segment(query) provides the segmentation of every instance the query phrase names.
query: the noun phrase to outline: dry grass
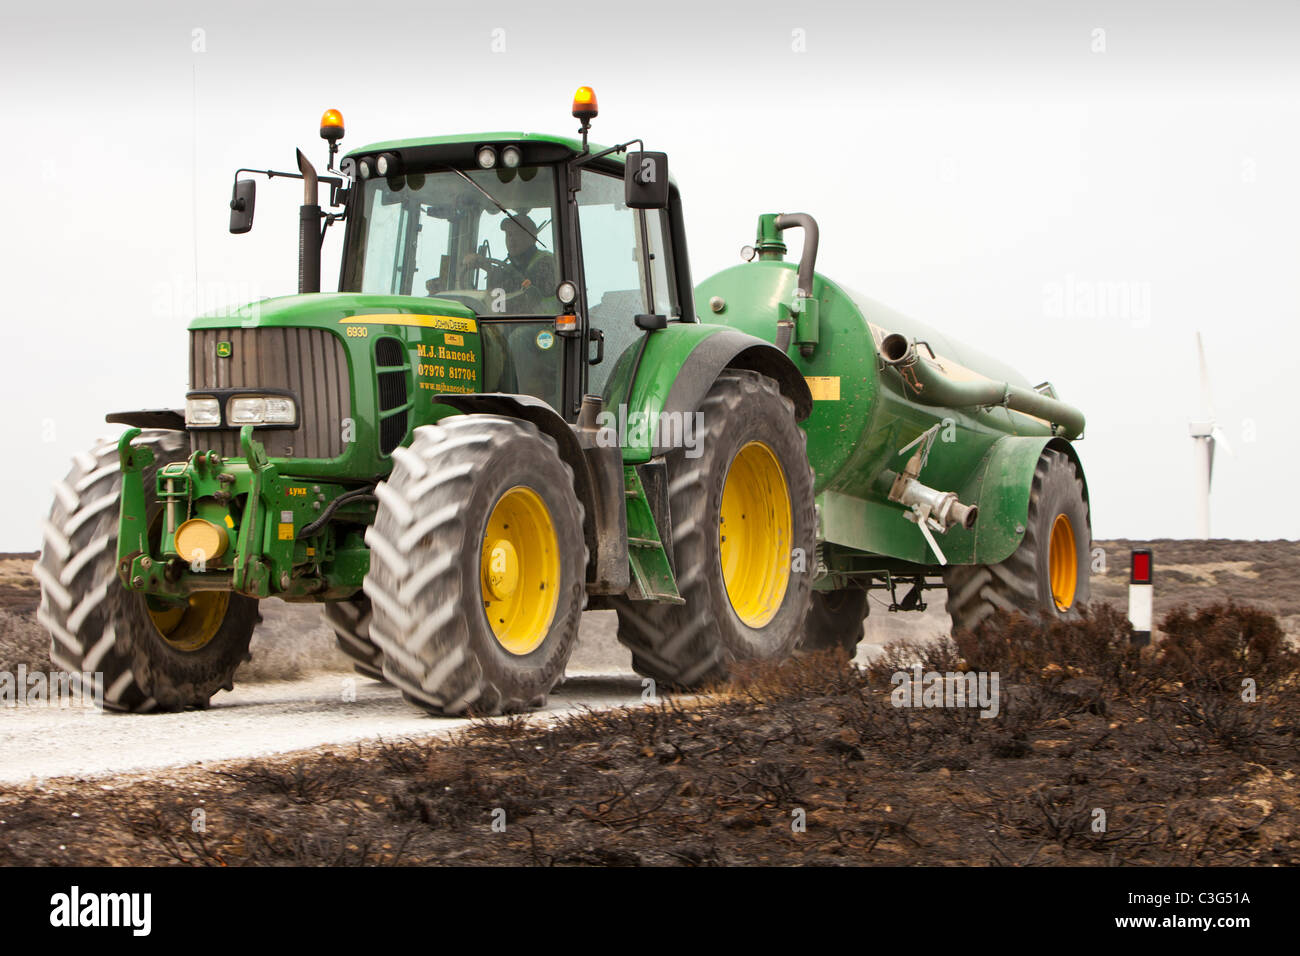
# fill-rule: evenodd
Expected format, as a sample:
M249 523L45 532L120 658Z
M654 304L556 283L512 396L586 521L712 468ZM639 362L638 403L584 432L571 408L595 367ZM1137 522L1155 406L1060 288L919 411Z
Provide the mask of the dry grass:
M10 862L249 864L530 864L534 865L717 864L1176 865L1300 863L1300 803L1293 780L1300 767L1300 670L1270 618L1250 608L1227 605L1163 622L1172 636L1162 646L1134 651L1122 615L1103 607L1076 624L1048 624L1006 617L932 647L888 647L887 663L862 671L833 653L749 668L712 696L619 710L579 713L542 728L522 718L486 720L455 740L386 742L349 751L245 762L217 772L194 768L171 782L138 781L107 794L90 784L69 783L53 794L0 788L0 859ZM914 662L935 670L989 668L1001 674L1000 714L985 720L972 708L902 708L891 705L891 667L907 670ZM1244 675L1257 680L1257 699L1243 700L1237 684ZM191 831L192 811L201 802L208 817L204 833Z
M1093 542L1106 553L1107 574L1092 576L1093 601L1127 605L1129 554L1133 547L1151 547L1155 562L1155 605L1158 616L1179 608L1190 609L1231 600L1250 605L1277 616L1292 635L1300 635L1300 541L1179 540L1163 539L1142 542L1121 539Z

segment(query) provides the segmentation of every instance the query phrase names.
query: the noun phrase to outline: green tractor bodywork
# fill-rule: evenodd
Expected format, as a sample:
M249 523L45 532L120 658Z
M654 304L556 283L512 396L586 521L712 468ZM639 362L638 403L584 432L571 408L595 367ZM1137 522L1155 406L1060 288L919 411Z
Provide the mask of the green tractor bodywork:
M902 375L880 361L880 341L892 331L922 343L951 376L977 375L1028 389L1027 381L1003 364L816 274L801 313L791 313L797 286L797 264L783 261L784 245L769 214L760 218L756 259L711 276L695 289L695 310L709 322L674 321L604 361L613 363L603 402L645 427L621 430L632 580L648 596L680 601L636 468L671 450L658 431L666 413L689 414L723 368L749 368L776 377L803 419L815 475L823 567L816 588L841 587L846 578L935 571L937 563L920 530L888 496L906 444L937 423L941 430L927 466L926 481L978 506L980 519L974 528L952 527L942 542L951 564L994 564L1013 552L1021 539L1035 464L1049 444L1075 454L1052 424L1000 405L934 409L909 397ZM124 490L118 573L127 586L166 598L225 586L252 597L331 600L357 592L369 566L368 551L357 529L374 513L373 499L347 502L330 516L349 530L337 537L330 522L308 539L301 536L341 496L388 473L392 457L379 438L386 422L406 440L414 427L483 406L444 404L449 395L479 393L505 360L485 344L473 309L448 299L320 292L256 302L232 314L195 319L190 331L219 337L210 364L258 361L242 355L239 337L254 329L319 329L341 347L349 389L330 426L352 432L337 458L269 457L259 438L267 432L244 426L232 457L196 447L188 462L159 472L157 493L177 512L152 548L143 532L143 496L137 485L143 465L123 436ZM230 550L200 571L183 568L172 538L177 523L205 510L230 527ZM558 159L580 154L578 141L518 132L383 142L355 152L359 156L496 142L541 144ZM787 360L772 346L783 318L796 326ZM374 347L381 338L401 343L400 358L384 365ZM398 381L399 400L385 404L379 382ZM565 417L557 413L547 424L555 431ZM301 355L303 364L323 359Z
M754 259L692 285L677 187L661 201L635 206L637 279L598 296L592 271L621 269L619 258L600 264L582 198L633 187L621 148L588 151L585 141L516 132L383 142L350 153L330 187L334 213L313 204L318 178L306 159L299 293L192 321L190 399L210 409L206 420L173 410L120 413L108 419L131 426L118 443L122 477L115 571L125 589L144 595L151 612L180 607L203 591L329 603L360 599L384 536L368 537L396 459L406 454L418 428L458 415L503 416L526 424L554 443L580 504L589 606L683 605L673 535L671 456L691 438L692 418L725 374L772 382L806 433L807 460L815 476L816 554L798 555L818 593L892 586L896 578L924 587L948 565L995 565L1010 558L1024 540L1039 461L1052 449L1079 466L1071 442L1082 429L1082 416L1006 366L814 273L817 228L810 217L761 215ZM559 285L514 281L529 309L494 301L488 275L506 269L484 224L531 234ZM320 219L347 223L339 292L318 292ZM144 428L186 433L189 451L184 459L161 462L136 439ZM250 398L256 411L288 399L293 419L249 424L235 419L234 400ZM807 230L804 263L785 263L782 230L794 226ZM931 522L943 545L921 530L934 505L968 517ZM471 217L439 193L486 197ZM240 182L232 206L251 214L252 193ZM928 495L922 508L901 492L909 484ZM552 209L540 209L553 176ZM496 165L481 172L485 147ZM607 216L628 210L614 201Z
M637 440L641 432L632 428L618 468L623 515L592 498L609 480L592 473L608 458L603 447L584 455L573 429L582 389L573 387L570 406L556 410L536 396L502 394L503 370L511 363L504 335L489 333L473 308L446 298L337 292L302 294L254 302L237 311L192 321L191 395L210 387L219 394L262 391L326 378L345 383L332 406L317 393L317 409L329 417L307 427L347 434L334 456L276 455L272 428L189 428L193 453L185 463L170 463L156 476L156 493L165 503L162 532L147 527L141 476L149 451L132 449L130 431L121 440L124 482L117 570L124 585L153 597L176 600L194 592L228 588L254 598L337 600L359 592L370 564L363 531L376 510L373 496L347 497L389 473L393 448L408 441L413 429L459 412L489 411L527 419L557 440L587 508L593 593L629 593L646 600L680 601L657 523L667 516L647 495L637 469L666 450ZM604 407L626 409L626 418L648 422L653 436L663 410L691 411L723 368L755 368L776 376L803 414L811 409L806 386L791 364L768 343L722 325L699 325L694 318L679 210L673 223L682 314L605 361L612 366L604 392ZM510 132L377 143L351 154L420 156L431 151L455 164L484 142L518 144L544 162L561 163L581 154L583 145L573 139ZM218 558L196 562L178 551L173 535L180 524L197 515L226 526L230 545ZM110 420L146 426L158 422L158 412L111 415ZM621 176L622 158L610 154L591 168ZM401 352L378 356L376 343L397 341ZM221 451L204 443L205 431L222 440ZM283 330L287 338L267 340L264 330ZM318 434L315 447L332 445Z
M330 374L347 386L322 399L329 417L315 428L337 433L339 454L333 457L270 457L264 431L242 426L230 456L202 446L203 429L191 429L195 449L186 463L166 463L156 476L156 495L165 503L161 539L148 542L142 476L150 451L131 448L137 428L121 437L124 483L118 573L130 587L153 595L180 598L194 591L225 587L258 599L274 595L289 600L344 598L358 591L369 565L369 553L357 528L369 523L375 511L374 497L344 497L391 469L391 451L413 428L455 412L430 400L432 382L472 392L483 374L481 341L472 311L450 302L416 303L405 297L316 293L266 300L225 316L195 319L190 332L215 343L207 357L213 382L230 379L218 366L258 368L269 360L251 337L255 330L318 330L317 340L331 342L334 356L308 352L277 357L295 366L299 382ZM179 524L196 515L227 527L229 549L196 571L192 557L177 552L173 536ZM301 533L327 513L333 520L308 538ZM393 343L392 355L380 355L379 341ZM224 439L229 446L234 437L227 428Z

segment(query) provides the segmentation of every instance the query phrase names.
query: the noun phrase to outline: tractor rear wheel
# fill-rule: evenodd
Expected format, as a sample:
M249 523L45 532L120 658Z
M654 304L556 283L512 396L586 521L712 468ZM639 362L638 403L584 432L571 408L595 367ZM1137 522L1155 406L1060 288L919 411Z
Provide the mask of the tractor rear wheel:
M258 619L257 601L231 592L197 592L184 603L166 603L126 589L117 577L116 558L122 478L116 441L106 440L91 451L77 456L69 476L55 487L55 503L45 524L43 550L34 570L43 590L37 617L51 635L51 661L73 675L88 675L94 686L83 689L102 698L105 709L133 712L204 707L219 689L232 690L235 671L248 656L248 647ZM156 470L168 461L186 457L183 433L147 429L133 443L151 447L156 459L142 474L150 524L162 513L154 492Z
M1065 619L1078 618L1078 607L1089 600L1091 532L1089 507L1076 466L1065 452L1048 448L1040 457L1032 484L1025 532L1018 549L1002 562L993 565L951 566L944 571L948 610L954 631L975 628L998 609Z
M674 568L682 606L611 598L619 619L618 639L632 651L634 670L667 686L691 688L726 677L734 662L789 657L801 636L811 591L811 575L802 569L812 564L815 546L813 474L807 458L806 437L796 419L793 405L772 379L752 371L727 370L720 374L701 404L703 428L697 458L687 457L681 448L667 454Z
M560 458L554 441L528 422L492 415L454 416L415 430L411 446L394 450L392 474L376 490L380 506L365 539L371 550L371 566L363 586L373 608L369 634L382 656L382 675L413 701L438 714L495 714L540 706L561 677L576 640L585 598L586 547L583 535L583 511L575 493L572 471Z
M830 591L814 591L799 649L806 651L818 651L836 648L843 649L851 659L856 653L857 646L865 636L865 619L869 614L868 591L860 588L844 588Z
M352 660L355 671L374 680L383 681L382 666L382 653L370 638L370 626L372 615L372 603L363 593L346 600L327 602L324 606L325 619L335 632L337 645L340 651Z

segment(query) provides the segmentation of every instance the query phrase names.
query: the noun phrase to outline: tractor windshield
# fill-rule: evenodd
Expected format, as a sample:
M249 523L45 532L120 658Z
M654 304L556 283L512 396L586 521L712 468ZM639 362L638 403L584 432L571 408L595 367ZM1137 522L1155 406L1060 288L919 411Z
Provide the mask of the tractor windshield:
M561 309L553 294L560 277L555 252L558 245L555 218L555 170L548 166L525 166L512 169L468 170L440 169L364 181L346 256L342 291L441 297L461 302L480 314L555 316Z

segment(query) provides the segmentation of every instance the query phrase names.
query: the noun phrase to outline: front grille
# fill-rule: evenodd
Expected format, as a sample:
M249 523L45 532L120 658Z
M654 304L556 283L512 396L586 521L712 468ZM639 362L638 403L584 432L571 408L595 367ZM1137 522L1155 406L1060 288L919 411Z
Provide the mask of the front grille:
M383 337L376 340L375 352L377 365L390 367L403 366L406 360L406 353L402 341L392 337Z
M378 378L380 411L389 411L407 403L406 371L380 372Z
M306 328L201 329L191 333L190 389L194 391L219 388L288 389L298 398L299 426L293 429L258 429L256 434L270 457L332 459L344 452L344 419L352 417L346 356L341 341L325 330ZM196 429L190 431L192 450L214 450L225 456L241 456L237 429ZM218 343L229 344L229 356L218 356Z
M382 454L387 455L400 445L406 434L408 421L407 411L405 409L380 421L380 449Z
M377 381L379 408L379 434L381 455L390 455L405 439L408 429L411 405L408 382L410 371L409 353L401 341L390 336L377 339L375 346L376 365L382 368L387 367L393 370L377 372Z

